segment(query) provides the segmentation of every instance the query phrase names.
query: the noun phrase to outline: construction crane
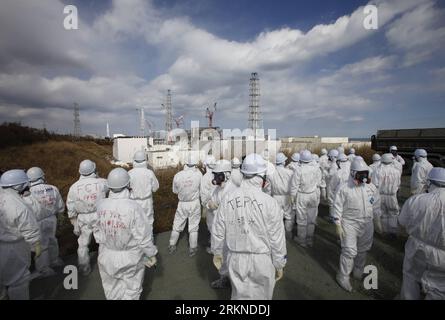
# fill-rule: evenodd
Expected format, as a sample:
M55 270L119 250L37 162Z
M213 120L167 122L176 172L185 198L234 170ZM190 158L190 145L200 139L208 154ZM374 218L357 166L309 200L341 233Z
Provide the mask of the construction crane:
M213 127L213 120L215 113L217 109L216 107L217 103L215 102L213 106L213 110L211 110L208 106L206 109L206 114L205 116L208 120L208 127Z
M182 115L176 118L174 118L174 120L176 124L177 128L181 128L180 127L184 122L184 116Z
M152 135L155 128L155 127L154 123L153 123L147 119L145 120L146 124L146 125L148 129L148 136L151 136Z

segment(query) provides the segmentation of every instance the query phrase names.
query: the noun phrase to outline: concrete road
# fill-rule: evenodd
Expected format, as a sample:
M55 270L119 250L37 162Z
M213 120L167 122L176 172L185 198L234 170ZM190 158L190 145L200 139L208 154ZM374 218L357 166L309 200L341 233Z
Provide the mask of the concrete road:
M348 293L341 289L335 282L335 275L338 269L340 249L336 239L334 227L324 219L328 208L321 206L316 231L314 247L309 249L301 248L292 241L287 241L288 259L284 277L275 287L274 299L394 299L400 290L404 240L389 241L375 235L373 247L368 256L367 264L376 265L378 272L378 290L365 290L361 282L353 280L354 293ZM205 249L208 239L205 224L200 225L199 253L194 257L189 257L187 236L182 234L178 244L178 251L173 255L169 255L167 250L170 233L157 234L155 240L159 250L157 269L146 269L144 288L141 299L230 299L230 289L222 290L215 290L210 287L210 281L217 279L218 275L212 263L212 256L206 253ZM96 262L96 253L92 253L93 269L92 273L87 277L79 276L78 290L65 290L63 284L64 275L61 267L56 276L46 279L34 280L31 284L31 299L105 299ZM64 259L66 264L76 264L76 256L70 256Z

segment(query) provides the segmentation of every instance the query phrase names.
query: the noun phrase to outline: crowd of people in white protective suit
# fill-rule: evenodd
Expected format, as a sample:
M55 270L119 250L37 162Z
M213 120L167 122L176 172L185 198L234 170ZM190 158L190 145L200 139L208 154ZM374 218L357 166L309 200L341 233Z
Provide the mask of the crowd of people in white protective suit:
M400 210L397 195L400 188L404 161L394 146L384 155L374 154L370 166L351 148L347 155L342 147L328 151L324 148L319 156L306 150L293 154L286 167L287 158L282 152L275 155L275 164L269 163L269 154L249 154L243 159L217 160L211 155L204 161L205 171L203 176L198 166L198 159L190 154L183 169L174 176L172 190L179 200L173 223L168 249L170 255L175 253L180 234L188 224L189 255L194 256L198 249L198 227L203 216L211 236L207 249L220 276L210 284L214 289L231 287L232 299L272 299L275 282L282 278L287 259L286 238L309 250L313 245L319 202L329 205L329 217L342 244L336 281L346 291L352 291L350 276L362 279L367 253L372 246L374 231L396 238L404 228L409 237L405 246L403 269L403 282L400 295L401 299L445 299L445 168L434 168L427 160L427 151L416 149L411 177L411 196ZM106 180L97 176L96 164L89 160L81 161L79 168L80 179L70 187L66 202L68 216L78 237L78 269L87 276L91 271L88 246L93 236L99 245L98 266L106 299L140 299L145 269L156 265L158 251L153 239L153 194L160 186L152 170L148 169L145 153L139 150L134 156L133 168L128 172L121 168L112 169ZM34 166L26 172L18 169L6 171L0 179L0 297L12 299L29 299L29 281L34 278L51 276L55 273L53 268L63 264L59 256L56 236L57 215L65 211L65 204L56 186L46 183L43 170ZM35 271L30 273L31 251L35 258Z

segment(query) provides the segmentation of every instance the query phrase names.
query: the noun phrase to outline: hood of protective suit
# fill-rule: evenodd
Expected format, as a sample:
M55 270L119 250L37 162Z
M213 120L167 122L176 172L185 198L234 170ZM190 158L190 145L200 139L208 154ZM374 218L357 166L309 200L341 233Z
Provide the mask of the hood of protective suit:
M260 189L262 188L263 180L262 178L258 176L254 176L254 177L242 180L242 184L249 187L252 187Z
M42 178L39 179L35 181L31 182L30 181L30 186L32 187L37 185L45 183L44 179Z
M133 168L147 168L147 163L146 161L140 162L133 161Z
M97 178L97 174L94 172L92 173L91 174L86 176L87 175L81 175L79 179L79 180L83 179L92 178Z
M112 190L110 190L109 194L109 198L112 199L129 199L130 197L130 193L129 189L126 188L118 192L116 192Z

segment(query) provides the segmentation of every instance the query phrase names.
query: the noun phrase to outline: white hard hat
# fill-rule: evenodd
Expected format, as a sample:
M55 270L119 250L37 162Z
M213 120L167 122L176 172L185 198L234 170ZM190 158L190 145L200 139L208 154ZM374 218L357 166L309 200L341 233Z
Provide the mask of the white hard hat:
M27 175L24 170L18 169L14 169L4 172L0 178L0 186L3 187L11 187L24 184L29 182L29 179Z
M364 158L361 156L357 156L353 159L355 160L356 159L363 161L364 161Z
M216 163L213 169L212 170L213 173L230 172L231 172L232 169L231 162L227 160L223 159L221 160L216 161Z
M337 159L341 162L345 162L348 161L348 157L343 153L339 155Z
M381 160L381 156L379 154L375 153L374 155L373 153L372 159L374 162L379 161Z
M137 151L134 155L133 161L134 160L136 162L142 162L146 160L145 153L145 151L141 150L139 151Z
M323 148L321 150L321 155L327 155L328 153L327 149Z
M96 168L96 164L92 161L87 159L82 161L79 166L79 173L82 175L87 176L95 172Z
M189 166L194 166L198 164L198 162L197 158L194 154L190 152L187 156L186 160L186 164Z
M381 156L381 162L386 164L390 164L393 163L394 159L394 156L390 153L386 153Z
M213 169L215 165L216 161L215 157L213 155L209 155L204 161L204 165L210 168L211 169Z
M292 155L291 157L292 161L297 162L300 160L300 153L297 153L297 152L293 154Z
M44 173L42 169L38 167L33 167L29 169L28 170L26 173L28 177L30 182L34 182L42 178L44 178Z
M284 163L287 159L287 158L284 153L280 153L282 152L278 153L276 157L276 161L275 161L277 165L280 164Z
M350 148L349 153L350 154L355 154L355 152L356 152L354 148Z
M389 150L392 151L397 151L397 149L398 151L397 146L393 145L394 146L391 146Z
M415 157L425 157L425 158L427 157L427 153L425 149L416 149L415 152Z
M267 170L267 163L263 158L261 155L253 153L254 154L251 154L247 155L242 164L241 170L240 170L243 174L247 175L264 174Z
M121 189L127 187L130 181L130 177L128 173L125 169L121 168L112 169L107 178L107 186L111 189Z
M355 158L351 165L351 172L369 171L369 167L367 165L364 161L365 160L358 158L360 159Z
M303 150L300 155L300 161L306 163L308 163L312 161L313 160L312 155L312 153L308 150Z
M435 167L431 169L428 175L428 180L437 182L441 185L445 186L445 168L437 167Z
M312 153L313 160L317 162L319 162L319 156L318 155L314 153L313 155Z
M240 160L236 157L234 157L231 162L232 168L238 168L242 165L241 164Z
M339 151L335 149L331 149L329 152L328 156L331 157L337 158L339 155Z

